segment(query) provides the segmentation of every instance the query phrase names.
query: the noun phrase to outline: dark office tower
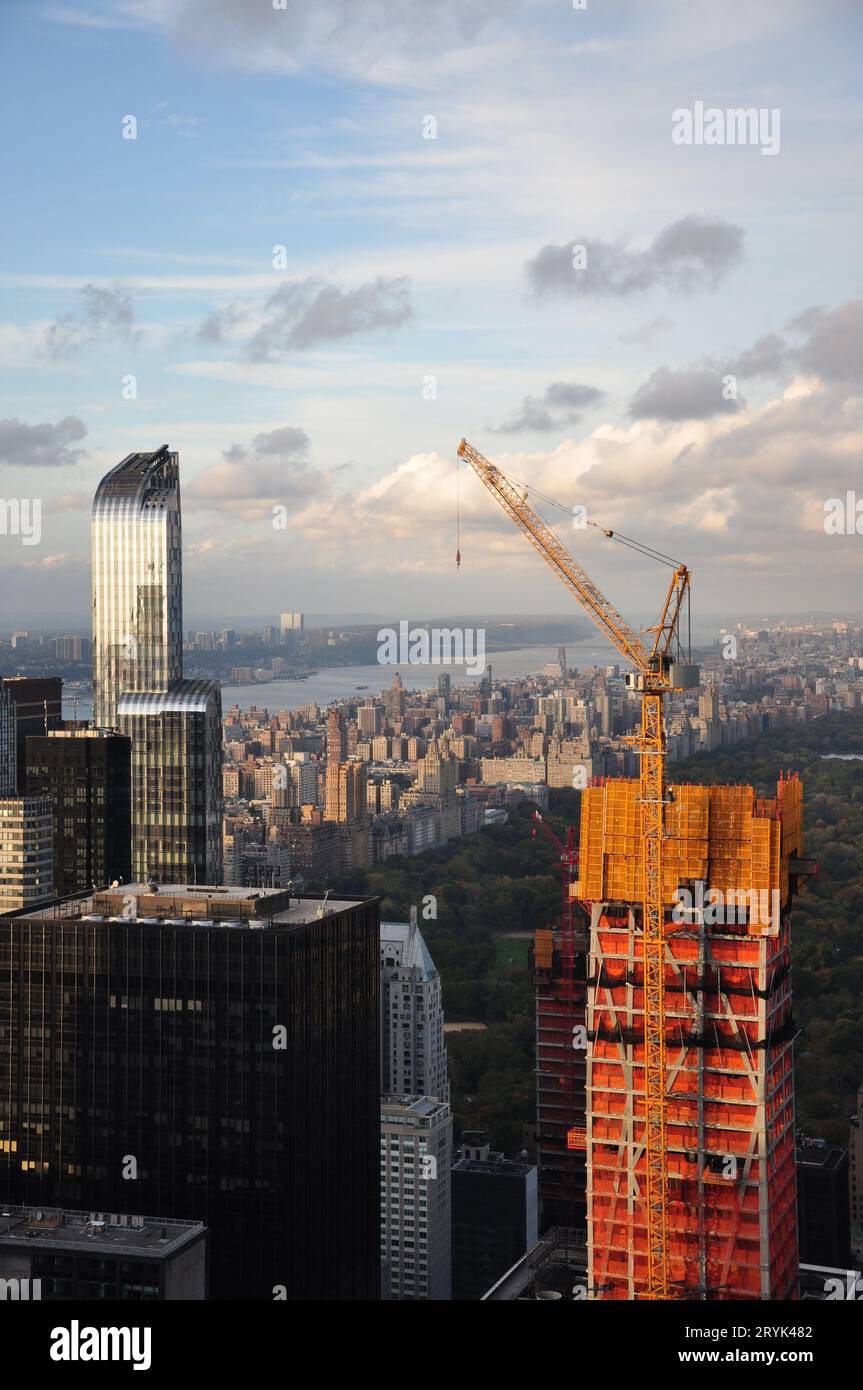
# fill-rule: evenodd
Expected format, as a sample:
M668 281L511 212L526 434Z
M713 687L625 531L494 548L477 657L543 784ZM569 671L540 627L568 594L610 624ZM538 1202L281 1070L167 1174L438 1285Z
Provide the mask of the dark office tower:
M379 1070L378 1037L379 901L328 900L298 898L285 891L128 885L58 907L0 919L0 1199L11 1204L203 1221L210 1241L210 1296L215 1299L376 1300L379 1292Z
M132 873L137 878L178 884L222 883L222 822L221 693L217 680L175 681L167 693L125 693L118 700L117 727L132 740Z
M438 696L443 699L445 709L449 708L451 696L451 676L447 673L443 673L438 678Z
M58 677L35 677L15 676L3 678L3 684L11 699L14 717L15 761L17 790L22 795L27 789L25 781L26 737L42 734L62 726L62 679Z
M27 740L26 776L30 794L43 794L53 799L54 896L65 897L131 879L130 764L130 740L118 733L85 729L55 731L46 736L30 736Z
M798 1236L800 1263L847 1269L851 1259L848 1160L848 1149L829 1145L823 1140L802 1140L796 1148Z
M132 453L103 478L94 497L91 532L92 544L94 726L116 728L117 701L125 691L165 692L173 681L182 678L182 553L178 455L164 446L152 453Z
M11 696L4 682L0 682L0 798L13 797L16 786L16 767L15 722L14 709Z
M479 1300L538 1240L537 1168L526 1162L506 1160L502 1153L491 1153L486 1133L465 1133L463 1146L451 1172L453 1264L453 1300Z

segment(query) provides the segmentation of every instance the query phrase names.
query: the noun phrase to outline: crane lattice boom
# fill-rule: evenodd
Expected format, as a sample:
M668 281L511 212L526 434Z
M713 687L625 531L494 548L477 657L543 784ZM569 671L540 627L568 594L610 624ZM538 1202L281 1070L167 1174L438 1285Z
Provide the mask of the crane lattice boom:
M600 628L621 654L640 670L647 671L649 667L649 654L641 638L616 610L523 496L504 474L463 439L457 453L469 462L481 480L568 588L572 591Z
M666 1135L665 986L664 907L662 897L662 858L664 827L666 741L663 696L674 687L673 653L680 647L679 626L683 603L689 588L689 572L683 564L676 567L650 649L611 604L508 477L463 439L458 450L459 456L467 460L487 488L620 654L636 668L637 677L630 683L642 693L641 734L633 740L640 755L640 794L642 853L642 933L644 1001L644 1139L646 1162L645 1204L648 1250L648 1299L666 1299L672 1297L668 1257L668 1208Z

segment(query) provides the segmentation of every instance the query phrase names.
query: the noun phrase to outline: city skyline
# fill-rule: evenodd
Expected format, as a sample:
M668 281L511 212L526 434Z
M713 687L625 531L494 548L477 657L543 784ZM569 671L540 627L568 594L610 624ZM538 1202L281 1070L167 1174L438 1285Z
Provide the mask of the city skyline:
M300 611L343 610L345 574L362 610L385 607L394 587L412 609L544 612L559 605L551 583L466 474L460 481L461 537L457 536L455 447L463 434L543 492L693 564L696 608L849 611L859 566L857 534L827 534L825 504L854 490L860 443L860 280L853 253L858 216L847 182L854 128L853 51L861 16L840 0L817 9L793 0L696 16L682 0L573 9L553 3L442 5L429 25L402 4L381 11L328 0L311 16L222 0L204 12L198 0L86 0L42 9L11 3L3 15L20 141L5 154L12 180L40 166L67 213L61 242L42 254L45 195L25 192L7 226L1 349L9 383L0 406L0 498L41 500L40 543L3 535L0 622L13 622L22 588L30 619L87 603L86 516L95 483L120 456L171 440L187 467L187 583L194 622L261 610L260 588L274 579ZM781 136L772 148L675 144L673 113L699 106L781 113ZM562 531L624 611L641 605L660 577L633 557L626 565L564 521ZM100 101L67 110L62 76L71 65ZM79 203L76 186L90 166L107 176ZM570 264L582 245L589 265Z
M859 265L862 0L118 0L0 0L6 216L0 230L0 1067L0 1302L45 1302L51 1359L203 1366L230 1338L155 1303L264 1303L236 1348L286 1351L285 1302L576 1302L598 1333L610 1316L630 1334L608 1363L625 1372L649 1316L653 1362L826 1362L842 1320L824 1302L863 1303L863 277Z

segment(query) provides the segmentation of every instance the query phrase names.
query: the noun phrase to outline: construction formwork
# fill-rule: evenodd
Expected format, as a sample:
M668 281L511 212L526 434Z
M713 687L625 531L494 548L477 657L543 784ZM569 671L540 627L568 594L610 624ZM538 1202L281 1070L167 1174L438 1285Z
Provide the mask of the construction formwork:
M802 787L797 778L780 781L776 798L759 800L751 787L669 787L664 846L667 1231L672 1296L690 1299L783 1299L795 1297L797 1258L789 911L802 853ZM644 1205L644 997L639 895L641 847L637 782L617 780L587 788L582 800L580 872L573 890L590 911L587 986L586 1136L589 1288L592 1297L610 1299L640 1298L647 1290L647 1226Z

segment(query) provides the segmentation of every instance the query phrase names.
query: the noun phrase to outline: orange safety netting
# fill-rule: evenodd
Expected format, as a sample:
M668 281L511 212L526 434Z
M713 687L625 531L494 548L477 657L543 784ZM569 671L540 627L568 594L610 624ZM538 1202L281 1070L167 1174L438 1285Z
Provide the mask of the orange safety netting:
M788 858L802 855L802 784L796 776L779 782L776 798L757 798L752 786L669 786L665 815L666 835L663 846L663 900L671 908L682 885L705 884L743 914L751 929L774 925L775 890L783 910L789 895ZM639 783L632 779L611 779L600 785L586 788L582 795L580 835L580 875L574 895L587 901L639 901L641 895L642 851Z

